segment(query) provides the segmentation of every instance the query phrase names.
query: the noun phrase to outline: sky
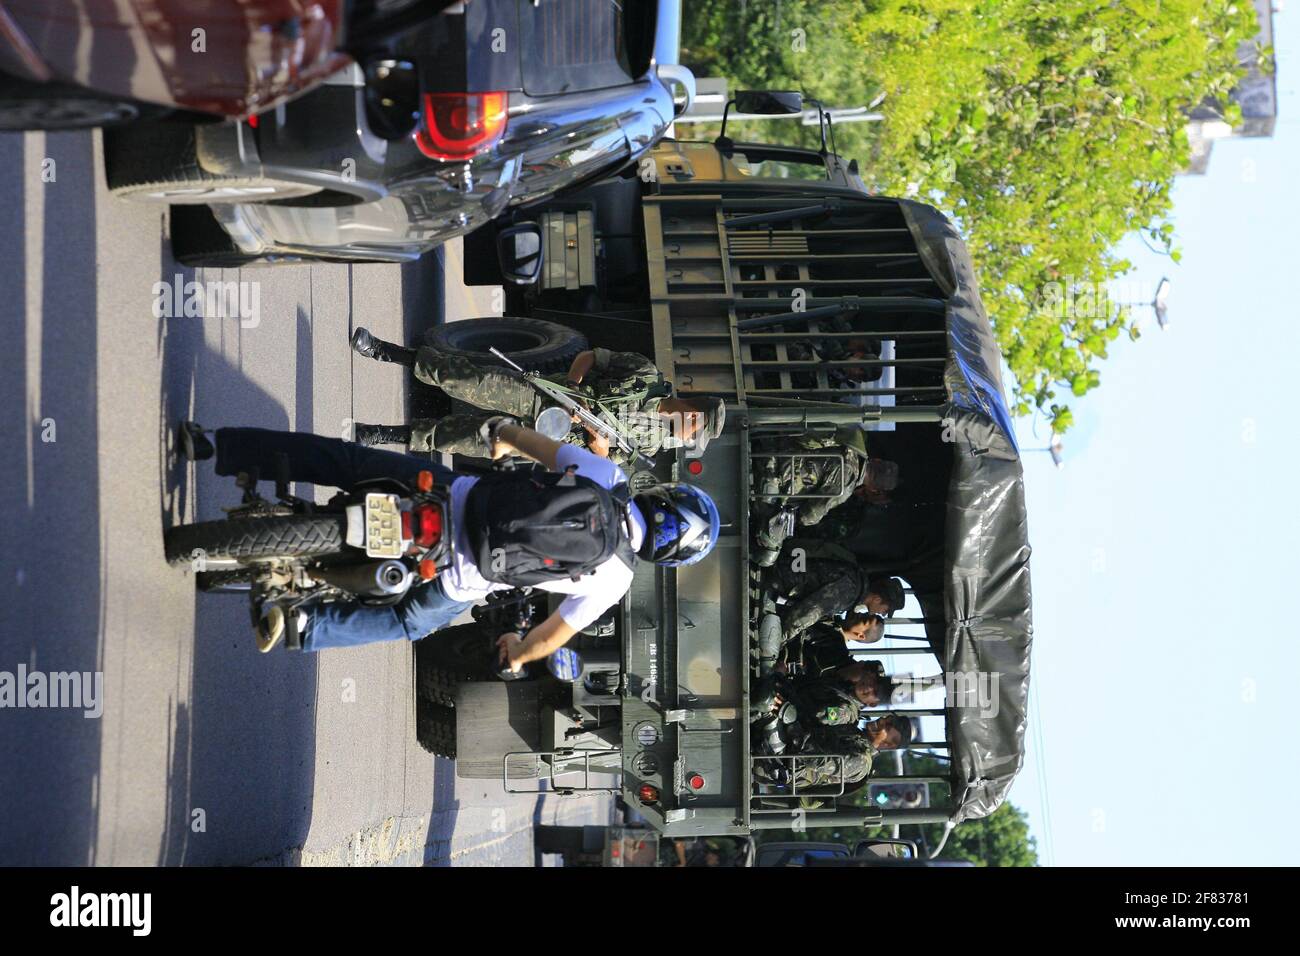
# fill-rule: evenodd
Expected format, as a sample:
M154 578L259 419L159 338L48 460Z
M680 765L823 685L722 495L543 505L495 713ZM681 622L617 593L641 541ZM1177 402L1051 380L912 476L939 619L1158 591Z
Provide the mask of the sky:
M1024 459L1034 604L1032 687L1027 761L1009 800L1027 812L1043 865L1295 865L1300 844L1291 822L1300 775L1293 680L1299 672L1300 454L1297 450L1295 388L1300 371L1300 313L1294 281L1300 273L1300 98L1291 64L1300 62L1299 8L1274 14L1280 115L1273 138L1219 140L1205 176L1180 176L1174 189L1177 265L1134 239L1119 249L1136 267L1126 279L1153 289L1163 275L1170 277L1169 328L1161 333L1147 308L1142 340L1114 342L1097 390L1071 402L1077 424L1064 437L1065 466L1058 470L1044 451L1051 429L1024 418L1018 424Z

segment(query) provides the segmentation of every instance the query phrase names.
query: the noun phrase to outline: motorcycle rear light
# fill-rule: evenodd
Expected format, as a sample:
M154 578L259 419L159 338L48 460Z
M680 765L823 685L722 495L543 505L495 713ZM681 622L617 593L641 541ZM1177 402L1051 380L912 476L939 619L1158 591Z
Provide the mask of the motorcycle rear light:
M427 93L423 95L422 123L413 136L417 148L428 158L441 161L465 161L489 150L503 137L507 123L508 95L504 92L482 93Z
M421 506L414 509L414 521L415 529L414 540L416 545L423 548L431 547L440 539L442 531L442 516L441 509L435 506Z
M414 537L412 527L412 514L408 511L401 512L401 535L404 540L413 540Z
M659 798L659 792L657 788L649 784L644 784L639 789L638 794L641 802L647 804L656 803Z

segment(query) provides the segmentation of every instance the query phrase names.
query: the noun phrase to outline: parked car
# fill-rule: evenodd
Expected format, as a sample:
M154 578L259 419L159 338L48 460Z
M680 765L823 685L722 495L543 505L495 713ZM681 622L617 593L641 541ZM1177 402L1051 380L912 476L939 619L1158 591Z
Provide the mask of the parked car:
M680 13L679 0L614 4L606 0L473 0L404 33L395 44L392 69L412 70L410 86L395 85L384 112L367 108L362 70L341 74L309 93L243 123L178 129L140 123L105 136L107 186L120 199L172 204L172 252L182 263L217 265L282 260L408 261L451 237L471 231L511 207L543 199L575 183L606 174L649 150L693 95L694 79L675 62ZM375 126L413 112L419 119L408 137L384 139ZM677 104L668 84L680 87Z
M142 118L176 115L196 121L242 117L271 108L320 83L355 61L383 58L390 37L437 15L451 0L0 0L0 130L63 129L113 125Z

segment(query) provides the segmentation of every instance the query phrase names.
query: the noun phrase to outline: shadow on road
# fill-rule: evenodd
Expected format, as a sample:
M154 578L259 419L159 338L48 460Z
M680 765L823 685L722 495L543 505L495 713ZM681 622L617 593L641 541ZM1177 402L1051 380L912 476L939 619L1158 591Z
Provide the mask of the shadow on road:
M316 662L310 655L257 653L253 639L248 602L242 595L196 594L191 667L176 695L189 703L174 706L166 823L157 862L165 865L250 863L261 860L282 862L304 844L311 824L315 760ZM159 414L163 526L221 517L221 507L237 504L240 493L232 480L215 477L210 462L199 462L190 469L175 460L173 428L180 419L191 418L211 427L234 423L286 429L290 423L282 403L247 379L241 369L205 343L202 320L161 319L159 337L162 360L162 387ZM286 375L297 365L294 385L297 414L310 416L312 389L310 322L298 312L298 354L282 357ZM160 281L195 281L195 270L174 264L164 245ZM197 279L237 279L211 270Z
M0 481L7 498L5 526L0 538L0 574L8 599L0 603L0 670L16 675L19 665L44 672L101 671L102 572L98 489L97 286L95 266L95 183L92 135L86 132L46 135L43 158L54 179L32 182L24 163L24 136L0 134L0 166L11 173L0 179L0 207L9 213L0 263L0 329L8 355L0 385L4 411ZM77 708L0 710L0 859L9 864L77 865L93 862L101 724ZM46 225L37 262L27 256L27 196L37 197ZM26 321L29 309L41 319L32 325ZM76 231L59 228L66 222L78 222Z

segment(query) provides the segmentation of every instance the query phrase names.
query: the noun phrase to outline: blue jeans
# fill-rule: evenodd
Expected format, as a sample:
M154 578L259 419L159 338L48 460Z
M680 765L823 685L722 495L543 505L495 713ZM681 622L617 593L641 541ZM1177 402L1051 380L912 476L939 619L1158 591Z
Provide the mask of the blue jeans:
M223 476L256 469L262 479L275 479L281 454L287 459L289 480L349 490L360 482L376 478L392 478L412 483L420 470L432 471L437 482L450 485L456 473L426 458L364 447L358 444L311 434L250 428L223 428L216 431L216 473ZM473 604L449 600L437 580L429 583L416 583L399 603L384 607L369 607L347 602L322 605L310 611L308 629L303 638L303 650L312 651L398 639L417 640L447 625Z

